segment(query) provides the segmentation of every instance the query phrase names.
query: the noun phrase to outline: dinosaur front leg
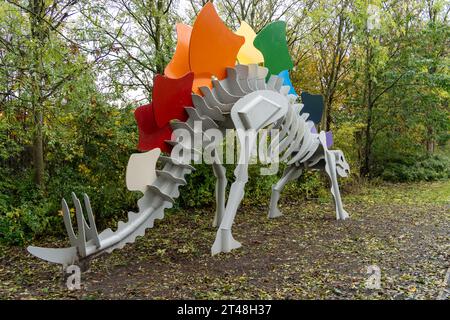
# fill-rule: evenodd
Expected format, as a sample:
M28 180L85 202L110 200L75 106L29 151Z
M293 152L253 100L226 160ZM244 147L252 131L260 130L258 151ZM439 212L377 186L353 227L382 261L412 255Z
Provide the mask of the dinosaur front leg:
M336 216L337 220L344 220L349 217L348 213L344 210L341 198L337 177L336 167L336 163L334 155L329 151L325 149L325 155L326 159L325 170L330 178L331 182L331 192L334 198L336 209Z
M303 171L302 169L292 164L285 169L282 177L277 183L272 186L272 191L270 204L268 216L270 218L274 218L278 217L282 215L278 208L278 203L281 192L285 186L289 181L297 179L301 175Z
M325 163L324 169L330 178L331 182L331 192L334 198L336 209L336 216L337 220L343 220L349 217L348 213L344 210L341 198L337 177L338 175L337 170L336 157L334 153L332 153L336 151L330 151L327 146L326 139L326 134L323 130L319 134L319 140L322 147L324 153ZM348 164L347 167L348 170Z
M225 212L225 201L227 181L226 176L226 169L222 164L218 163L212 163L213 171L217 180L216 181L215 193L216 201L216 209L215 216L212 226L216 227L220 225Z
M235 180L231 186L225 212L219 228L217 232L215 241L211 249L212 256L221 252L229 252L233 249L238 248L242 245L232 237L231 228L238 208L244 195L245 185L248 179L248 163L244 164L238 164L235 170Z

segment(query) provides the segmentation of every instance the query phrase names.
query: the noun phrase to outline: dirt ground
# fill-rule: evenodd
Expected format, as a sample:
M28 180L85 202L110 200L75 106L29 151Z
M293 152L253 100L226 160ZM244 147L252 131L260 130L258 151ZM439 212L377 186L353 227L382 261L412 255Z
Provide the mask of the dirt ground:
M231 253L212 257L209 252L215 236L215 229L211 227L213 208L173 212L160 221L135 243L92 261L90 270L82 274L80 290L68 291L62 279L62 271L59 266L46 263L31 256L22 247L0 247L0 299L245 299L434 299L446 297L444 279L449 268L450 220L450 181L429 183L386 185L363 187L343 195L344 205L352 218L345 221L336 221L331 199L306 201L295 195L283 196L280 209L285 215L276 219L267 219L267 202L257 206L240 207L233 230L234 237L244 245ZM368 278L367 268L374 265L380 269L380 289L370 289L365 286ZM62 241L47 241L36 245L57 247L67 245Z

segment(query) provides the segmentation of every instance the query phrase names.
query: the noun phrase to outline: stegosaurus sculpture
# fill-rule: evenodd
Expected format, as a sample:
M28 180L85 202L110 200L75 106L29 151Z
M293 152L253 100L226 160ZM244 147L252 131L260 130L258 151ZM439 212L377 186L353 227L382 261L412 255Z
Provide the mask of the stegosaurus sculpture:
M242 245L232 237L231 230L236 213L244 194L245 185L248 179L248 165L257 139L254 133L266 128L277 130L275 136L271 136L268 157L286 163L286 168L281 179L273 187L268 217L273 218L281 215L277 205L280 193L287 182L298 178L304 170L324 170L331 179L331 191L335 201L337 219L346 219L348 215L342 205L337 178L347 176L349 167L341 151L329 149L332 140L330 131L317 133L314 125L320 120L322 109L322 97L301 93L302 103L296 102L299 98L290 82L288 70L293 67L287 48L284 22L275 22L266 26L257 36L244 21L236 33L231 32L218 16L212 4L208 2L200 12L192 28L181 24L177 25L178 43L172 60L165 70L165 76L157 75L154 80L153 101L136 109L135 114L139 129L139 150L148 152L131 155L127 169L127 188L132 191L142 191L143 197L138 200L139 212L129 212L127 222L119 222L115 233L109 228L98 234L88 196L83 195L88 221L84 217L81 204L76 195L72 194L75 207L78 236L74 231L67 202L62 200L64 220L71 244L70 248L53 248L27 247L30 253L44 260L65 265L83 262L105 252L109 252L135 241L136 237L144 235L146 228L152 228L155 220L163 218L165 209L173 206L174 201L179 195L179 187L186 184L185 176L194 170L190 163L207 150L212 158L212 168L217 179L216 188L216 213L213 225L218 227L215 241L211 249L212 254L229 251ZM215 133L223 134L228 129L235 130L240 148L238 162L234 172L235 180L231 185L227 202L225 196L227 184L224 167L219 156L220 141ZM199 133L202 137L200 145L192 140ZM162 170L156 170L157 160L162 164ZM162 156L161 151L165 152L171 156ZM267 141L270 137L266 136L261 139Z

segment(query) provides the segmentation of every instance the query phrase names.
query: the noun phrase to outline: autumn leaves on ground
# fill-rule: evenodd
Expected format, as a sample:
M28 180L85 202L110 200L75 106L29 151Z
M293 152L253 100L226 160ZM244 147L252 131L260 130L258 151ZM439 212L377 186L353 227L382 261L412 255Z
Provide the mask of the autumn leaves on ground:
M242 242L243 247L231 253L210 257L210 248L216 232L210 225L214 209L184 211L173 211L135 243L92 261L90 270L82 275L81 290L70 291L63 285L61 268L40 261L31 256L21 247L0 247L0 299L51 299L55 298L94 299L122 298L127 299L217 299L221 298L250 299L436 299L445 292L444 279L449 266L450 185L448 181L435 183L374 185L346 190L344 200L347 210L352 215L349 221L335 221L331 199L300 200L295 194L285 195L281 202L281 209L285 215L281 218L270 220L266 218L267 203L240 208L233 231L235 238ZM368 277L367 268L372 265L379 266L381 273L380 289L368 289L365 284ZM55 246L55 240L48 240L47 245ZM64 246L60 240L56 245Z

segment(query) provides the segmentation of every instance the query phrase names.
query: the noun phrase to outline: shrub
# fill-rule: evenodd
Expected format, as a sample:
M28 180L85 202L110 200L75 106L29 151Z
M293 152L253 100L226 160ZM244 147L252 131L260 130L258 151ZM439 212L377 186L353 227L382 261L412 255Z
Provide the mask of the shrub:
M419 158L407 157L391 160L382 167L380 176L385 180L395 182L406 182L419 181L423 180L428 181L446 179L450 178L450 158L445 155L434 155L432 156L424 156Z

